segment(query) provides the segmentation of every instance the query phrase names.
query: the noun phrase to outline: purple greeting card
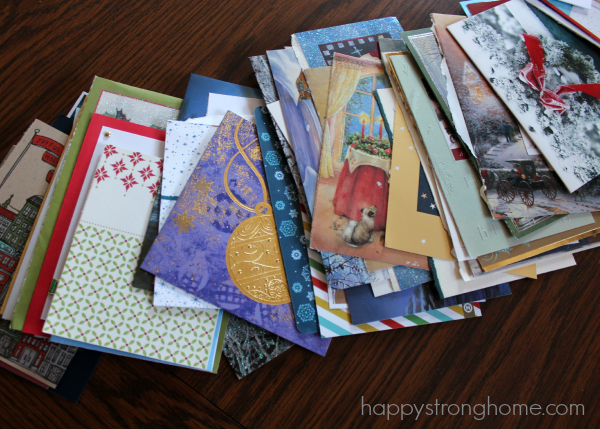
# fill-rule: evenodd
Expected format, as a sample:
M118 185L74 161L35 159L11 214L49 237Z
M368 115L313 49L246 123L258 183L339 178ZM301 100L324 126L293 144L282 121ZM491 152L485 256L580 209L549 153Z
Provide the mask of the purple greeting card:
M296 328L274 220L265 182L261 153L255 126L232 112L228 112L205 151L145 260L142 268L190 293L262 328L321 355L326 353L330 340L321 338L318 334L302 335ZM294 188L284 194L290 200L299 198Z

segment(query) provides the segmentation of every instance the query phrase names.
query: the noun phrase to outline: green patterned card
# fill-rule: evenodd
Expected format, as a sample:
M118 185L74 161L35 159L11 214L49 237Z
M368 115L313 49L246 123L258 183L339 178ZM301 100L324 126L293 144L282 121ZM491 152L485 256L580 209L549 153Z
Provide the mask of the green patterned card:
M46 333L87 343L213 372L217 352L222 310L199 310L172 308L160 309L153 306L151 293L131 287L145 232L160 182L162 159L108 145L99 162L69 253L44 329Z
M93 114L97 113L125 120L143 125L164 128L168 120L177 118L183 100L177 98L122 84L102 78L96 76L80 114L78 122L57 170L56 184L52 198L34 253L13 317L11 327L18 330L23 330L28 310L37 285L39 276L58 217L88 126ZM47 283L39 286L49 289L51 285Z

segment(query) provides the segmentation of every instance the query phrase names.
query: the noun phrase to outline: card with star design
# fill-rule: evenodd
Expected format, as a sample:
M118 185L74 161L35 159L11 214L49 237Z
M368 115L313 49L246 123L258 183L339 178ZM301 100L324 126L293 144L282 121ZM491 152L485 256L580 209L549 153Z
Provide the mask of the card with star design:
M436 202L417 152L413 138L409 130L401 108L397 105L394 123L394 147L392 158L389 191L387 228L385 240L386 247L427 256L449 260L453 260L451 238L444 228Z
M273 210L279 210L269 198L262 157L255 125L233 113L228 112L210 142L175 204L145 260L142 268L178 287L241 318L318 354L325 355L330 341L321 338L319 334L302 334L296 327L283 261L282 251L290 252L293 258L297 249L280 248ZM298 201L298 195L295 188L287 186L282 196L287 201ZM315 315L315 308L307 305L300 309L302 317L309 319ZM308 270L303 270L302 276L309 276Z

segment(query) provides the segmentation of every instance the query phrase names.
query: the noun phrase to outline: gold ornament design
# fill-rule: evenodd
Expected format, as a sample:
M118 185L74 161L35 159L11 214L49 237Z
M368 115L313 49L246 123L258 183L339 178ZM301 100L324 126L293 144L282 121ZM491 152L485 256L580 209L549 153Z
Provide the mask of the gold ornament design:
M195 218L194 216L188 215L187 210L182 213L181 213L176 217L174 219L175 224L179 227L179 229L178 233L181 234L185 231L185 232L189 232L190 227L194 227L193 222Z
M239 130L243 120L239 121L236 128L234 138L238 152L231 158L225 170L224 179L225 190L234 203L246 211L252 212L256 215L246 219L237 226L231 235L226 248L226 266L233 282L244 295L253 300L264 304L273 305L285 304L291 302L282 260L275 222L273 216L271 207L267 202L267 190L264 180L245 152L250 144L242 148L238 138ZM232 164L238 154L242 156L247 164L259 180L263 194L263 201L252 208L242 203L234 196L229 187L227 177Z

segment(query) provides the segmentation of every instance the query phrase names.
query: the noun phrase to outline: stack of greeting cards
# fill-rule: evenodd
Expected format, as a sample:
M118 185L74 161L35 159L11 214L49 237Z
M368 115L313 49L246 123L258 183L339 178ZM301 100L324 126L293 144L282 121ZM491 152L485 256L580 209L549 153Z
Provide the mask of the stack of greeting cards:
M432 28L405 32L394 17L293 34L290 46L249 58L258 90L192 74L184 100L97 78L66 115L60 115L52 127L35 120L0 167L0 365L72 401L78 399L103 352L216 373L222 351L240 379L296 345L325 357L332 338L481 317L482 302L512 294L509 282L576 265L573 253L597 247L600 221L600 62L594 23L554 1L512 0L503 2L467 1L464 5L468 17L432 14Z

